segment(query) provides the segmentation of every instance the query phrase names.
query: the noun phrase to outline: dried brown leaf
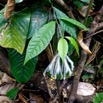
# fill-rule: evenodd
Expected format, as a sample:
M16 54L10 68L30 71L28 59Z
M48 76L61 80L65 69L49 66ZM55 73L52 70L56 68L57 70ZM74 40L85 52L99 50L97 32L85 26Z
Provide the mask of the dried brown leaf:
M92 54L92 53L89 49L89 48L83 41L83 31L81 30L78 35L78 42L79 44L82 48L87 54Z
M14 10L15 6L15 0L8 0L7 3L6 8L4 14L5 18L8 19L11 15Z
M8 97L4 96L0 96L0 103L13 103Z

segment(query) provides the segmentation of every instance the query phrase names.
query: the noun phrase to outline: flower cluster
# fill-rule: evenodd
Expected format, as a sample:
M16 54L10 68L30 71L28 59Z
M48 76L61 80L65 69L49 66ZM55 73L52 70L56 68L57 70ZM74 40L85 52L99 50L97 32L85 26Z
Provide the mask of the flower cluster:
M45 76L47 72L49 72L52 78L53 76L55 80L56 78L57 80L58 74L60 77L60 79L66 79L67 75L71 76L72 74L73 68L74 70L74 64L71 59L67 56L66 57L64 60L64 62L61 62L61 60L59 54L56 54L55 56L49 65L46 69L43 74Z

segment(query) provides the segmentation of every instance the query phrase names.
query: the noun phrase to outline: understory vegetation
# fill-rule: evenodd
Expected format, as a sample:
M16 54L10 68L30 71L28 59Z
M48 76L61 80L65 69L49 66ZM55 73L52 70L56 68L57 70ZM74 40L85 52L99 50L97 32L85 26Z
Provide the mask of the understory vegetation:
M4 100L7 103L103 103L103 1L101 0L0 0L0 103L3 103Z

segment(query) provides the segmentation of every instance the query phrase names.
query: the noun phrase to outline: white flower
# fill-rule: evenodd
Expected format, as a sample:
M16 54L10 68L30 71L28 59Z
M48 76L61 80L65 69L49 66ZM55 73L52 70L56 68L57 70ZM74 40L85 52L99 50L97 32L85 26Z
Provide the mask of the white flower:
M45 76L47 72L49 72L52 78L53 76L56 80L57 79L59 75L60 77L60 79L66 79L67 76L65 75L69 74L70 77L72 74L72 72L74 68L74 64L71 59L67 56L66 57L64 60L64 61L62 64L59 54L56 54L55 56L49 65L46 69L43 74Z

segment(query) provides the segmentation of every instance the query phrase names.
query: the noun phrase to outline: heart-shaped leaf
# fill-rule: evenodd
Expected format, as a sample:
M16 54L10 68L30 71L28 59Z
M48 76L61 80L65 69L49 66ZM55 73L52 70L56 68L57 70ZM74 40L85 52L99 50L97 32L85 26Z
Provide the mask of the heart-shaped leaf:
M25 63L31 59L32 58L38 55L39 54L47 47L51 40L55 32L55 23L56 22L52 21L46 24L42 27L36 32L35 33L33 37L31 39L29 43L27 48L25 62L23 63Z
M19 13L15 14L14 16L10 18L10 22L6 28L6 29L2 31L3 35L0 41L0 45L7 48L12 48L16 49L19 53L22 53L24 49L26 40L29 27L30 19L30 10L28 9L23 10L21 13Z
M27 61L26 65L23 65L25 57L25 53L22 54L22 55L17 52L16 50L10 49L9 52L9 57L10 63L11 71L13 75L18 82L24 83L28 81L32 75L35 69L37 61L37 58L32 58L28 63Z
M58 43L58 52L62 60L63 62L68 52L68 45L67 41L63 38L61 38Z

